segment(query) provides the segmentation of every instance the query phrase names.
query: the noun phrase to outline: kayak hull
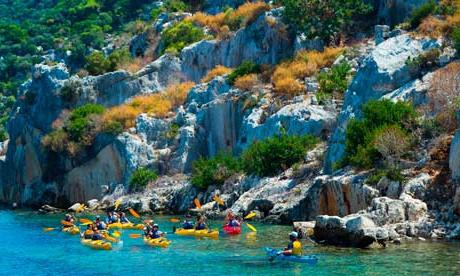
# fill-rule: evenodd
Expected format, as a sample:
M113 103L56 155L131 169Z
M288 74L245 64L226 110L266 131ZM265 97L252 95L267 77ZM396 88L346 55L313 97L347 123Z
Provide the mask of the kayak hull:
M62 232L72 235L75 235L80 233L80 231L79 227L75 226L70 226L72 227L67 227L62 229Z
M118 223L113 223L108 225L108 229L128 229L137 230L141 230L145 227L144 226L143 224L123 223L122 223L116 222Z
M109 242L101 240L82 239L81 238L81 243L84 245L93 249L102 250L111 250L112 248L112 244Z
M279 255L277 254L279 251L275 249L271 248L265 248L266 252L269 257L272 261L275 260L289 262L300 263L304 263L310 265L316 265L318 261L317 257L313 255L297 256L292 255L290 256L283 255L283 254Z
M217 230L202 230L188 229L178 228L177 230L176 228L175 234L184 236L203 237L214 238L218 238L219 234L219 231Z
M168 240L164 238L155 238L157 239L144 238L144 243L150 246L155 247L160 247L165 248L169 246L171 242L171 241Z
M224 232L229 235L236 235L241 233L241 227L237 227L225 225L223 228Z

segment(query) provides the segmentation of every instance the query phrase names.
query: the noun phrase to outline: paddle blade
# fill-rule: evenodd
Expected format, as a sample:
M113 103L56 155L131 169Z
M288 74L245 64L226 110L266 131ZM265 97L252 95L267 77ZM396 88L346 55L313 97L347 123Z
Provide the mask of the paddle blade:
M113 237L118 238L122 235L121 234L119 231L114 231L112 234Z
M202 207L202 206L198 198L196 198L194 199L194 203L196 207L196 208L201 209Z
M132 213L130 214L137 218L140 218L140 216L136 211L131 208L129 208L129 212Z
M257 232L257 229L255 227L248 223L246 223L247 227L254 232Z
M245 215L244 219L250 219L256 216L256 213L255 212L251 212L246 216Z
M83 218L80 218L79 221L84 224L92 224L93 222L91 220Z
M129 234L129 237L135 239L139 238L143 235L141 234Z
M54 230L57 228L43 228L44 233L45 232L49 232Z
M121 199L117 199L114 204L115 208L116 211L121 203Z
M213 200L219 204L219 205L224 206L225 204L223 200L217 195L216 194L213 198Z
M180 222L180 219L176 218L172 218L171 217L170 222L176 223Z
M65 226L73 226L73 223L63 220L61 220L61 224Z

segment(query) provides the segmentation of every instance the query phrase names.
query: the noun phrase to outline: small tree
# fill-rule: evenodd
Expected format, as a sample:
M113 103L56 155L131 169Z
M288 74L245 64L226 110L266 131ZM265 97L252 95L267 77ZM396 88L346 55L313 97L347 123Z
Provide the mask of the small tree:
M284 12L284 20L293 28L297 31L305 33L310 38L319 37L327 42L331 41L340 32L344 30L353 23L354 16L370 12L372 6L365 4L363 0L280 0L285 7Z
M396 168L402 155L407 152L410 146L410 140L408 136L399 126L395 125L390 125L379 128L375 131L374 135L375 135L372 143L376 150L384 157L389 168Z
M145 167L140 167L135 170L132 175L129 182L129 186L132 191L139 191L143 189L151 182L155 181L158 177L158 175L154 171L149 169Z

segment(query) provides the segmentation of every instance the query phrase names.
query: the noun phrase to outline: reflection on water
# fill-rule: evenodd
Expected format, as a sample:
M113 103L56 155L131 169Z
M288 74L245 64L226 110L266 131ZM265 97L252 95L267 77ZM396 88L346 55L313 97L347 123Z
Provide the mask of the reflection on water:
M165 249L153 248L144 245L142 239L131 239L127 235L136 231L123 231L123 243L117 251L100 251L92 250L81 245L77 237L63 234L57 231L46 233L42 231L42 227L56 227L60 217L36 215L30 212L0 212L0 251L3 255L0 259L0 275L8 274L47 275L61 274L74 275L118 275L126 273L130 275L247 275L374 275L458 275L460 270L460 243L422 242L406 243L399 246L390 246L386 249L374 249L370 250L316 246L304 241L304 252L319 256L320 260L317 266L312 267L300 264L277 262L270 263L265 255L264 246L280 248L286 246L290 227L254 224L257 229L257 234L245 228L241 236L222 236L217 240L169 235L172 242L171 246ZM173 223L169 222L167 217L155 217L156 222L160 224L163 231L171 231ZM220 222L213 222L214 227Z

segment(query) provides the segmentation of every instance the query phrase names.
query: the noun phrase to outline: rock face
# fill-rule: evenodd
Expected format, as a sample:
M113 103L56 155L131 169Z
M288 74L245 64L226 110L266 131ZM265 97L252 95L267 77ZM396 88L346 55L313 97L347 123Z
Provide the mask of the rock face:
M449 156L449 167L451 171L452 177L455 180L460 180L460 130L458 130L455 134L455 135L451 143L450 151Z
M406 63L407 59L419 56L422 53L432 49L440 47L439 42L428 39L416 40L405 34L398 36L391 38L378 45L366 59L363 66L359 69L345 94L344 103L343 107L338 119L338 126L331 138L330 145L327 155L325 165L325 170L329 173L332 169L332 165L343 157L344 153L345 132L349 119L361 116L360 110L362 105L368 101L374 99L378 99L409 83L413 78Z
M182 70L189 79L198 82L206 73L217 65L221 65L234 68L246 60L250 60L258 64L276 64L281 60L292 56L294 40L286 30L286 26L279 19L269 16L274 20L274 24L268 23L267 15L261 15L256 21L247 27L236 32L233 36L228 39L219 41L215 40L205 40L198 42L183 49L180 56L182 63Z
M402 22L408 18L413 10L418 7L427 2L427 0L397 0L393 1L381 0L374 0L374 5L378 11L377 14L378 20L377 24L384 24L388 25L393 26Z

